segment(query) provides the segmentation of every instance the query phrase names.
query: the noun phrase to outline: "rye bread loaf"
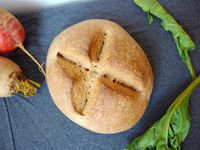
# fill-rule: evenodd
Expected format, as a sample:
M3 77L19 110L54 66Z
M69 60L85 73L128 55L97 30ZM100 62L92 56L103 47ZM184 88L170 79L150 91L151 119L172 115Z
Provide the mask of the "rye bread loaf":
M70 119L77 124L94 132L106 134L122 132L134 126L143 115L149 101L153 86L153 75L151 66L145 54L141 48L131 36L122 28L117 24L108 20L96 19L90 19L74 25L61 32L53 41L49 49L47 59L47 83L53 100L58 108Z

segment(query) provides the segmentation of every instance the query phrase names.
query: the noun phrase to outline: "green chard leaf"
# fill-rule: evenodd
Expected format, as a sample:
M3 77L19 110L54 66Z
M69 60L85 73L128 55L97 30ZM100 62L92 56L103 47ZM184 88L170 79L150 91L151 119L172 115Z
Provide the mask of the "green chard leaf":
M168 109L164 116L159 120L152 125L144 134L136 138L125 150L180 150L181 148L180 144L181 144L186 137L189 131L190 127L190 118L189 114L188 107L189 98L192 92L196 87L196 86L200 84L200 76L198 76L183 92L179 95Z
M190 97L192 93L196 86L200 84L200 75L196 79L196 74L190 58L188 53L196 47L194 43L191 38L184 30L168 12L162 7L157 0L133 0L137 5L142 8L143 11L148 13L148 21L150 25L153 21L152 15L156 16L162 20L162 25L165 30L171 32L174 39L181 59L186 65L194 81L179 95L168 109L164 116L159 120L152 125L144 134L136 138L125 150L181 150L181 142L183 142L187 135L189 131L190 127L190 118L188 106Z
M153 19L151 15L153 15L161 19L162 23L162 27L167 31L171 32L176 44L181 60L185 63L193 78L193 80L196 76L191 60L189 56L188 52L196 48L195 44L191 38L184 30L176 21L165 9L157 0L134 0L134 1L143 11L148 13L148 21L150 25L153 21Z
M148 14L148 23L151 24L153 23L153 17L150 13L149 11Z

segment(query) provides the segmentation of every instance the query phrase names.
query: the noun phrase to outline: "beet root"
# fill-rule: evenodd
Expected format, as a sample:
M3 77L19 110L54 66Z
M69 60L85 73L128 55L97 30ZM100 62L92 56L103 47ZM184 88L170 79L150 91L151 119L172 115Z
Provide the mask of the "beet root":
M15 63L9 59L4 57L0 56L0 70L1 68L0 75L0 97L9 97L14 95L18 93L21 93L25 95L23 96L34 96L37 91L37 87L41 86L40 85L40 84L28 79L24 76L20 67Z
M25 31L22 25L16 17L6 10L1 8L0 9L0 53L6 53L12 51L13 51L18 47L30 57L38 67L41 72L45 75L45 72L41 64L24 48L23 43L25 39Z

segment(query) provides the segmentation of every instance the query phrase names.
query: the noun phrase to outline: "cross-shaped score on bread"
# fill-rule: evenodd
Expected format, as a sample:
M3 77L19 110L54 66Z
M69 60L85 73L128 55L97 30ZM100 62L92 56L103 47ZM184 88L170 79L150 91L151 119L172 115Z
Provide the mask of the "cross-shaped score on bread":
M99 89L101 83L114 91L116 91L121 94L128 97L134 97L138 95L142 90L141 84L135 84L135 82L131 82L130 77L125 73L115 70L109 68L113 68L107 64L106 65L104 60L109 59L107 50L106 45L107 40L106 36L108 36L103 32L99 32L93 39L90 44L89 50L87 52L87 56L90 63L81 64L77 62L73 61L73 56L72 56L66 52L63 54L62 50L57 53L57 63L62 69L73 81L73 85L71 91L72 96L71 98L75 111L81 115L85 116L89 114L94 106L96 102L96 94Z

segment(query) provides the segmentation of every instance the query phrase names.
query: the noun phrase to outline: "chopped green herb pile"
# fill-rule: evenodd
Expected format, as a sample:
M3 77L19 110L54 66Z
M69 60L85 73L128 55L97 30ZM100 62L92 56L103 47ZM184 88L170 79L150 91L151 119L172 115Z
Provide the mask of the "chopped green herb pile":
M191 74L194 80L195 76L196 77L194 69L190 58L188 54L189 51L195 49L195 44L191 38L184 30L176 21L163 7L157 0L134 0L134 1L143 11L148 13L148 21L150 25L153 21L153 19L152 15L153 15L161 19L162 21L162 26L166 31L170 31L171 32L174 39L180 56L182 61L185 63Z
M189 131L190 127L190 117L188 107L190 97L192 93L196 86L200 84L200 75L196 79L196 74L190 58L188 52L196 47L194 43L191 38L184 30L168 12L162 7L157 0L133 0L137 5L142 8L143 11L148 13L148 21L150 25L153 21L152 15L156 16L162 20L162 25L165 30L171 32L174 39L181 59L186 65L194 81L179 95L168 109L164 116L159 120L152 125L144 134L136 138L125 150L181 150L181 142L183 142L187 135Z

